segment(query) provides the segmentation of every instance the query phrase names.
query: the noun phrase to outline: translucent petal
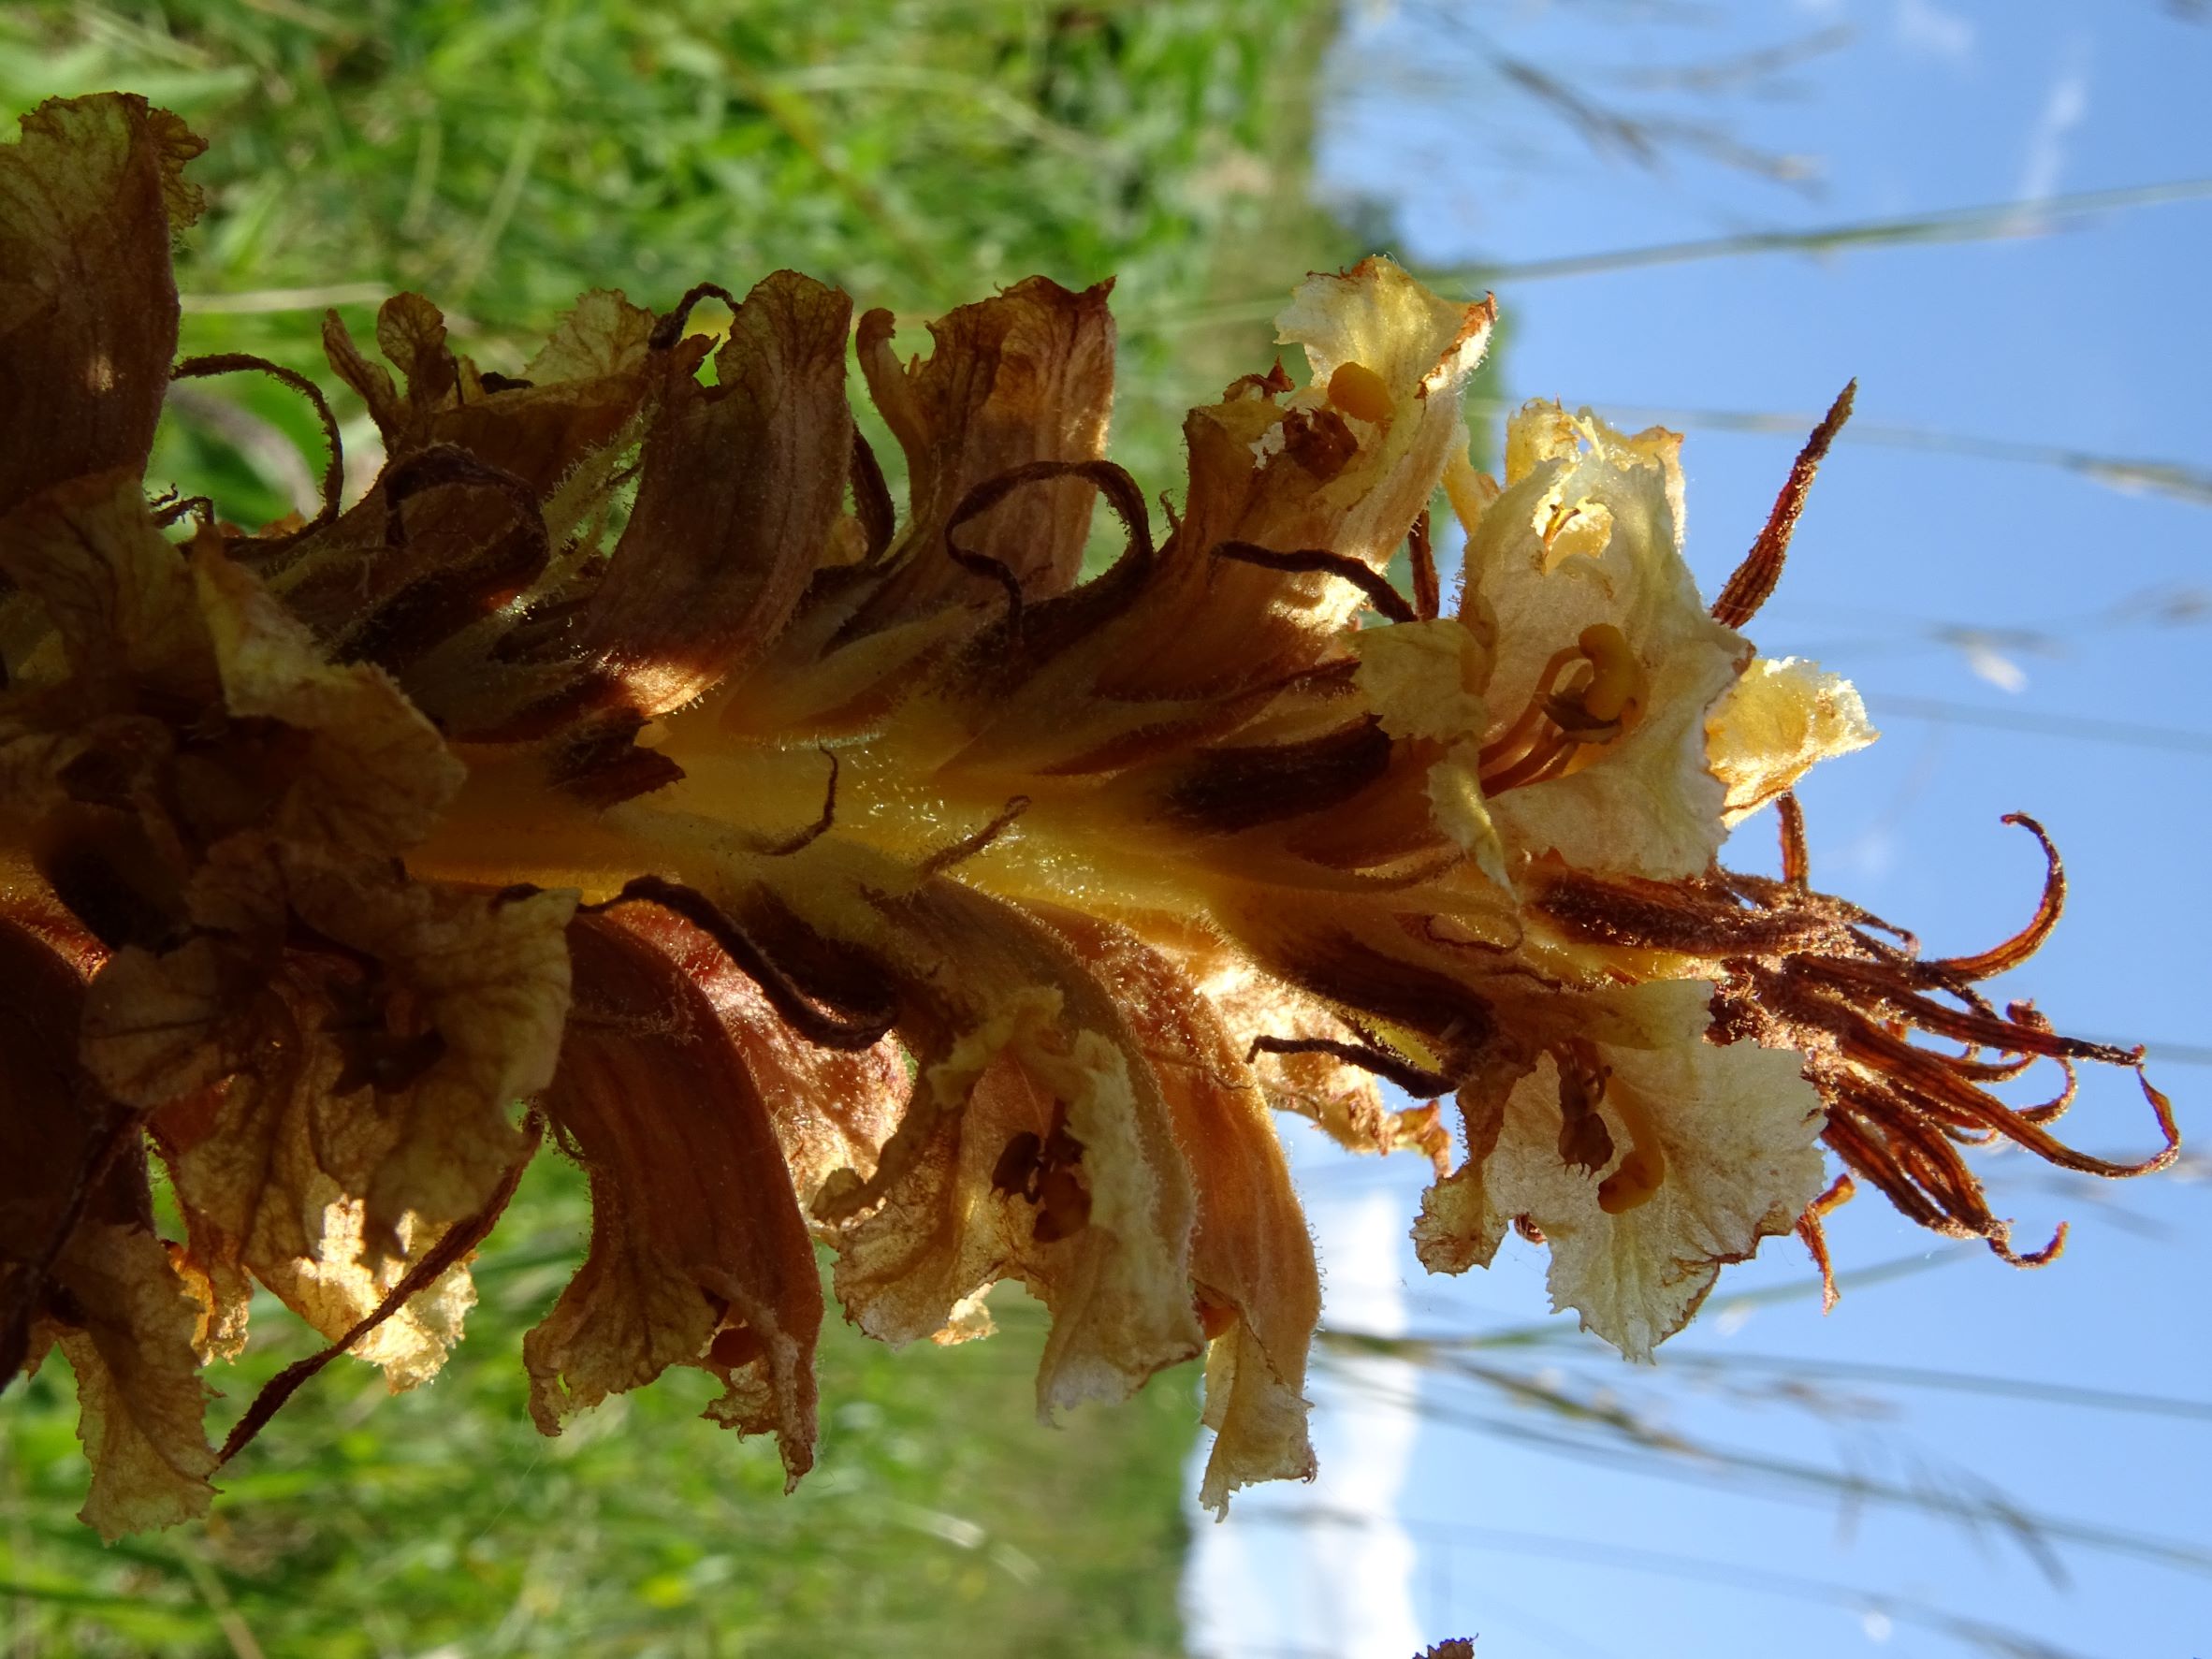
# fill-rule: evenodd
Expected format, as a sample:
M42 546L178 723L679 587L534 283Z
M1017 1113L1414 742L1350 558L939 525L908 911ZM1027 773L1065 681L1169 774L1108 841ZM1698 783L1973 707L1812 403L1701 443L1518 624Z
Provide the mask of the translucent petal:
M1814 764L1865 748L1876 738L1856 689L1840 677L1821 672L1816 664L1796 659L1755 660L1707 718L1706 730L1710 766L1726 790L1724 819L1732 825L1792 787Z

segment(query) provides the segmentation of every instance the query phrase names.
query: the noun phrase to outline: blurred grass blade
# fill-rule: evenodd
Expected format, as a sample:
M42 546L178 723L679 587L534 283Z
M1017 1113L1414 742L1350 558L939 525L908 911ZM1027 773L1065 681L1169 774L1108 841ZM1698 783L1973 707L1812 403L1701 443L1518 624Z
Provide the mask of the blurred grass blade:
M1839 444L1871 444L1924 452L1951 454L2064 470L2122 492L2160 494L2198 506L2212 506L2212 469L2163 459L2108 456L2060 445L1975 437L1914 427L1855 419L1839 436ZM1772 433L1798 442L1820 417L1813 414L1706 410L1596 402L1592 405L1601 415L1625 428L1655 424L1680 429ZM1467 406L1471 414L1510 415L1518 404L1499 400L1470 399Z
M180 295L181 309L188 315L252 315L319 311L335 306L378 304L392 292L388 284L370 281L292 288L268 288L232 293L187 292Z
M1995 1493L1981 1496L1933 1487L1914 1487L1856 1472L1721 1448L1681 1436L1638 1436L1633 1425L1609 1441L1534 1424L1523 1417L1510 1418L1440 1405L1358 1375L1345 1381L1380 1403L1419 1414L1422 1421L1536 1447L1563 1457L1682 1483L1749 1492L1783 1502L1872 1504L1955 1521L1973 1532L1992 1526L2013 1540L2054 1583L2067 1578L2055 1548L2066 1545L2147 1563L2194 1576L2212 1578L2212 1550L2191 1543L2030 1511ZM1616 1429L1621 1414L1594 1414L1579 1402L1568 1402L1559 1416ZM1523 1379L1523 1391L1542 1392L1549 1385L1534 1377Z
M1811 1382L1854 1381L1883 1386L1970 1393L2117 1413L2168 1417L2212 1423L2212 1402L2096 1389L2027 1379L1836 1360L1825 1357L1817 1361L1738 1352L1732 1348L1724 1352L1676 1351L1667 1357L1673 1367L1714 1372L1764 1371Z
M1807 228L1762 230L1561 256L1423 270L1420 279L1442 292L1472 292L1487 287L1669 265L1790 253L1822 255L1866 249L2040 236L2105 214L2212 197L2212 178L2194 179L1895 216L1862 219ZM1265 319L1281 307L1278 298L1189 309L1165 309L1125 318L1124 328L1181 328Z
M2212 755L2212 733L2053 713L2036 713L1860 688L1877 722L1884 717L1981 727L2032 735L2194 755Z
M1419 1518L1381 1517L1335 1508L1285 1511L1255 1507L1239 1518L1244 1523L1288 1527L1351 1527L1396 1526L1419 1537L1458 1547L1656 1575L1672 1579L1690 1579L1804 1601L1831 1605L1860 1614L1874 1610L1996 1653L2036 1659L2088 1659L2076 1650L2059 1647L2029 1633L1964 1616L1914 1597L1671 1552L1572 1537Z

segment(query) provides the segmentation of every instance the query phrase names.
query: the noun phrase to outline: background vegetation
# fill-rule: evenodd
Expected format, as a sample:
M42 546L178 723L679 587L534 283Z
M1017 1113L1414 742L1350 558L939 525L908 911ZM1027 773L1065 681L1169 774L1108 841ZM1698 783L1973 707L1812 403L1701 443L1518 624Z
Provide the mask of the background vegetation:
M406 287L429 295L482 365L514 371L582 290L613 285L639 303L663 307L702 279L742 292L775 268L794 267L896 313L917 350L926 318L1037 272L1075 286L1113 277L1119 314L1158 314L1285 288L1284 273L1338 262L1353 243L1305 200L1313 82L1335 8L1326 0L1198 0L1080 6L1035 0L171 0L147 6L0 6L0 99L12 116L46 96L124 86L179 110L211 145L192 175L211 191L211 210L180 249L188 352L251 351L327 378L316 332L326 305L363 332L382 297ZM1130 334L1115 452L1156 489L1174 481L1179 414L1271 350L1263 315L1205 329ZM176 395L195 431L156 457L182 473L230 468L218 500L240 517L281 511L308 494L313 423L281 387L225 386L220 396L274 431L216 416L201 387Z

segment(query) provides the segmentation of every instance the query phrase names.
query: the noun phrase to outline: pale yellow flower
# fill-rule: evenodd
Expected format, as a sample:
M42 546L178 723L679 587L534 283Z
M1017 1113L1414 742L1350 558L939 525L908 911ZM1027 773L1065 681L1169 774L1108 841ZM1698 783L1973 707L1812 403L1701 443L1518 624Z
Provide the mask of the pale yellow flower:
M1488 1200L1500 1215L1526 1218L1550 1248L1550 1287L1555 1307L1577 1309L1584 1325L1632 1359L1650 1360L1654 1346L1686 1324L1725 1264L1750 1259L1762 1239L1789 1233L1826 1183L1817 1139L1824 1108L1791 1051L1705 1042L1712 986L1695 981L1648 984L1612 995L1633 1006L1638 1046L1582 1039L1543 1055L1510 1092L1497 1145L1483 1174Z

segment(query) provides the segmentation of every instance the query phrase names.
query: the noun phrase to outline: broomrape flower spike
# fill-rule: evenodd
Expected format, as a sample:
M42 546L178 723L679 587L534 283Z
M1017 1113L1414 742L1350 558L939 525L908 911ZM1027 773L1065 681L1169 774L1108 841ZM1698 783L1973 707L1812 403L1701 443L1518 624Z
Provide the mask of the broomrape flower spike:
M518 375L480 369L427 298L401 294L380 311L372 355L333 313L322 337L332 371L366 404L390 458L351 508L328 406L311 381L276 376L309 398L331 437L319 511L248 532L211 502L149 498L143 473L159 409L178 376L270 368L254 358L177 359L170 241L200 207L184 169L202 146L173 116L110 95L42 106L0 156L0 1377L60 1346L77 1376L92 1471L84 1519L109 1538L204 1512L220 1469L341 1350L411 1389L437 1371L472 1302L468 1260L547 1138L588 1172L595 1215L587 1261L528 1340L530 1409L557 1434L574 1414L675 1366L707 1372L723 1390L706 1415L744 1433L771 1433L792 1479L816 1454L817 1244L847 1318L890 1343L966 1341L990 1329L984 1293L1014 1278L1052 1314L1036 1390L1046 1417L1202 1354L1217 1510L1238 1486L1312 1476L1302 1391L1318 1273L1272 1118L1294 1113L1357 1152L1419 1151L1438 1171L1413 1226L1433 1270L1487 1264L1509 1226L1545 1241L1554 1301L1634 1359L1681 1329L1722 1269L1797 1232L1826 1269L1822 1215L1869 1186L1933 1229L2034 1264L2056 1252L2015 1247L1965 1150L1998 1137L2067 1168L2123 1176L2163 1167L2176 1146L2171 1112L2144 1082L2165 1148L2138 1165L2074 1153L2052 1136L2080 1066L2141 1055L2060 1036L2029 1003L1999 1009L1979 987L2026 959L2059 920L2060 874L2030 924L1972 955L1923 956L1908 934L1812 887L1792 783L1872 737L1856 693L1807 662L1761 660L1739 632L1780 570L1839 403L1795 470L1746 568L1710 612L1681 560L1681 439L1532 403L1509 424L1502 481L1467 462L1459 394L1495 313L1425 290L1383 258L1307 279L1279 320L1305 364L1243 378L1186 420L1189 475L1157 542L1142 492L1105 454L1114 327L1103 286L1029 281L937 320L925 351L834 289L778 271L740 298L704 284L663 315L596 291L582 298ZM209 1445L204 1365L237 1352L257 1283L328 1345ZM1783 825L1783 876L1732 873L1717 861L1729 825L1768 805ZM903 518L852 420L848 358L906 453ZM1433 502L1467 539L1460 592L1448 604L1429 548ZM1082 549L1101 496L1126 536L1115 564L1082 580ZM2051 1060L2065 1081L2038 1105L2004 1105L1990 1089ZM686 331L689 308L713 293L731 304L720 343ZM166 1169L183 1236L157 1237L148 1178ZM1384 579L1408 546L1414 592Z

